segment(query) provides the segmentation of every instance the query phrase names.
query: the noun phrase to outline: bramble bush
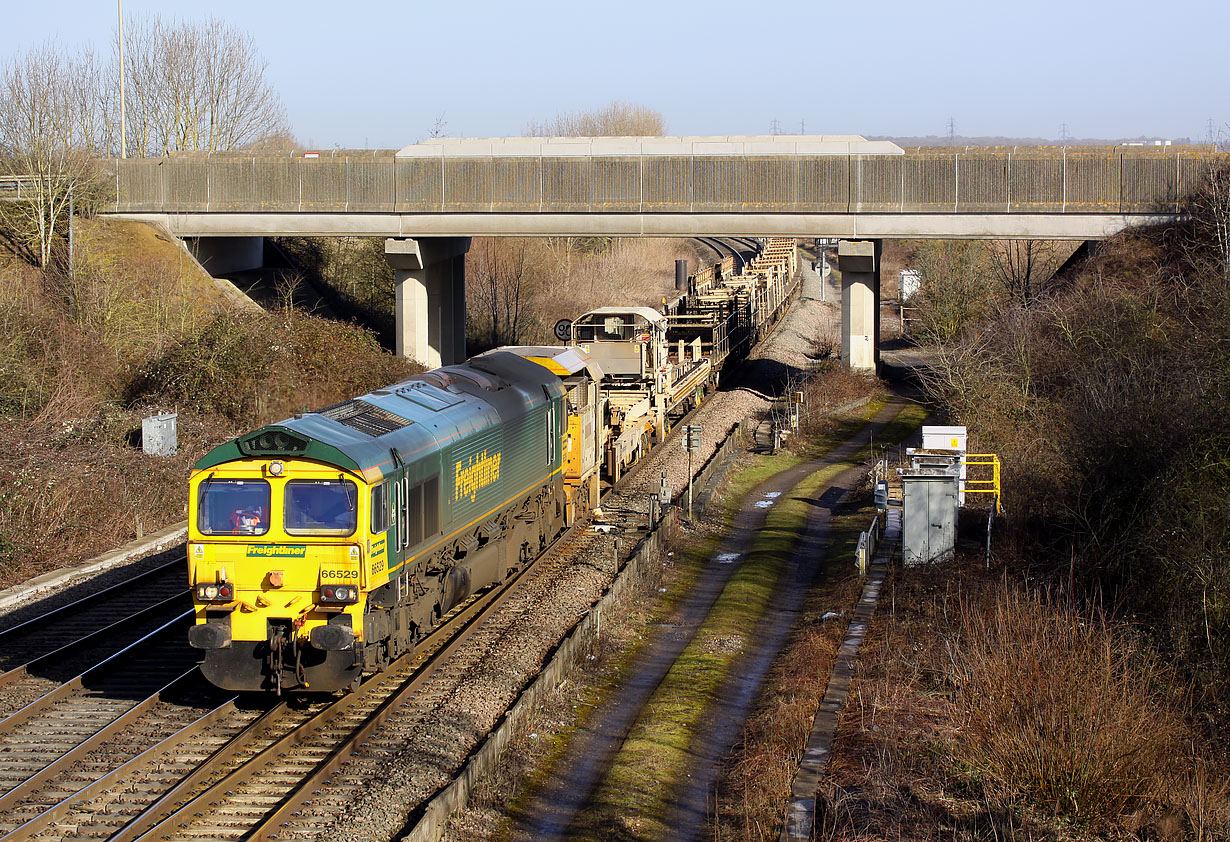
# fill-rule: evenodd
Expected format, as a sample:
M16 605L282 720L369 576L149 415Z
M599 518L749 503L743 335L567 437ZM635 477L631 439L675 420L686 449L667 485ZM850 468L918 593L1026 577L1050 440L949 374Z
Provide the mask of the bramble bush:
M200 413L218 415L241 427L254 427L300 412L315 409L404 378L422 367L411 361L383 352L370 331L351 325L283 310L277 313L225 313L216 317L201 333L184 338L140 369L127 390L127 400L182 406Z

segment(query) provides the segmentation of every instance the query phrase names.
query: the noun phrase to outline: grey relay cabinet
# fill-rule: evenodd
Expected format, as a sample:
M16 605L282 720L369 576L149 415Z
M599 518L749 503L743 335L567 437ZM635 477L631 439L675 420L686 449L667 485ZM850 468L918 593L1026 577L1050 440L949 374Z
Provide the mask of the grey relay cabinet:
M902 547L903 563L907 565L950 560L954 552L958 510L958 476L945 472L904 474L902 478L903 494L903 520Z

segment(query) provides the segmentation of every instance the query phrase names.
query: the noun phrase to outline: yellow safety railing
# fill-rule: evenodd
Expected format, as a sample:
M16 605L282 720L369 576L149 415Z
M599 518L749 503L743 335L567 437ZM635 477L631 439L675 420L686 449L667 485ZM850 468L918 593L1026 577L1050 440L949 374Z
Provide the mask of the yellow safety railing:
M1001 463L997 454L967 454L964 458L964 464L971 468L990 468L990 477L975 478L968 475L964 482L964 491L968 493L985 493L994 495L994 504L997 513L1002 513L1001 476Z

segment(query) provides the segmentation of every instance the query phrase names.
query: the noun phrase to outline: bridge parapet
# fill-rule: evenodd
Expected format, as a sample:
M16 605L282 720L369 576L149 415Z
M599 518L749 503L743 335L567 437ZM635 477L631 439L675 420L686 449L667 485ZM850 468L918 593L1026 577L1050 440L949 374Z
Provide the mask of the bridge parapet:
M1156 151L1150 147L1015 148L1010 150L956 149L913 149L895 154L777 152L773 149L735 154L605 154L529 155L506 154L265 158L228 155L104 161L114 174L117 199L112 209L116 213L569 214L1171 214L1208 166L1229 156L1205 151Z

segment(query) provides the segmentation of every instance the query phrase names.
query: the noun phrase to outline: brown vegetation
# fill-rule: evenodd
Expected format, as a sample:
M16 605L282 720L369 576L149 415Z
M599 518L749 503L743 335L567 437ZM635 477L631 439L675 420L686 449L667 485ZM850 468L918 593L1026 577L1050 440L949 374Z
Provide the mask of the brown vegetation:
M304 273L323 282L330 290L331 307L345 314L357 317L365 324L382 333L390 333L395 325L393 316L396 290L394 273L385 256L383 239L367 237L288 237L277 239L277 243Z
M572 318L601 305L660 306L662 299L674 297L674 260L688 259L693 270L698 266L692 241L661 239L552 238L475 238L467 262L467 334L475 350L510 344L558 343L550 331L557 319Z
M567 137L634 136L662 136L667 132L663 114L649 107L618 101L614 101L606 106L586 112L559 113L553 120L528 123L523 133L528 136Z
M373 337L359 328L284 312L238 315L227 311L224 296L174 242L146 226L130 223L79 222L76 271L38 270L10 257L0 255L0 587L103 551L183 518L187 469L209 447L251 427L282 418L302 408L323 406L405 376L413 365L380 351ZM172 457L147 457L140 449L141 418L155 411L179 409L179 454Z
M1063 577L1074 576L1149 619L1163 649L1177 657L1205 687L1207 698L1230 702L1224 664L1230 634L1230 578L1226 564L1230 538L1230 510L1222 503L1230 492L1230 419L1225 410L1230 387L1230 288L1223 273L1228 264L1217 232L1226 208L1215 197L1221 175L1213 175L1207 193L1193 200L1190 221L1174 227L1130 232L1104 244L1083 269L1037 300L1006 305L945 352L928 386L956 422L967 423L981 446L1005 457L1005 477L1014 538Z
M973 567L953 566L932 572L913 570L897 575L881 597L887 600L861 657L860 675L844 712L830 770L816 814L821 839L1068 839L1121 837L1223 839L1230 828L1230 803L1199 735L1185 721L1186 699L1136 632L1095 609L1079 609Z
M885 248L884 269L894 273L885 286L895 285L900 269L911 268L920 272L920 287L909 303L915 323L913 332L925 342L948 343L978 329L993 314L1005 307L1015 306L1027 309L1036 302L1046 298L1051 287L1057 283L1056 272L1075 250L1073 244L1044 240L979 240L957 241L900 241Z
M595 307L611 304L659 306L663 298L674 297L674 260L688 259L693 272L699 267L694 241L675 239L576 237L542 238L473 238L466 262L467 324L468 348L471 354L502 345L556 343L551 327L561 318L573 318ZM340 308L383 330L392 326L395 295L394 274L384 257L383 240L371 238L284 238L277 241L303 270L329 285Z
M125 394L130 403L152 403L177 406L231 422L243 430L300 412L309 411L402 378L422 368L404 358L382 353L370 333L346 324L302 315L288 309L278 313L220 314L200 331L186 336L138 369Z
M994 306L968 312L950 331L926 386L953 422L967 424L979 449L1001 454L1007 510L1000 552L1020 558L1031 579L1066 594L1064 603L1009 587L988 595L984 584L960 597L927 593L937 579L902 585L894 602L922 623L885 643L866 684L860 717L875 711L847 747L875 773L846 770L860 794L833 789L827 820L834 836L857 824L918 838L997 834L1064 835L1135 833L1144 836L1222 838L1230 836L1224 786L1230 687L1225 666L1230 637L1230 508L1230 419L1225 410L1230 387L1230 258L1224 171L1213 171L1178 225L1131 231L1104 243L1081 268L1049 284L1027 271L1034 254L1008 253L997 277L993 260L983 270ZM948 266L967 267L968 245L934 247ZM1109 605L1132 630L1099 614L1097 605ZM919 644L933 635L942 641L943 651Z

